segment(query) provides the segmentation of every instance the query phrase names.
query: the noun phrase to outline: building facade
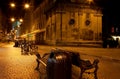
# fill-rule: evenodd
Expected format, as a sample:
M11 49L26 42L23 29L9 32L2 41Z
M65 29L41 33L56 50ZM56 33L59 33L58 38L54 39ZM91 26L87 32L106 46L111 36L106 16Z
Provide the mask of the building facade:
M97 43L102 42L102 14L101 9L94 4L92 3L87 2L87 0L86 1L78 0L45 0L32 12L32 22L30 27L31 31L29 32L27 32L31 35L31 39L36 41L37 43L42 44L56 45L65 44L63 45L69 44L73 44L90 43Z

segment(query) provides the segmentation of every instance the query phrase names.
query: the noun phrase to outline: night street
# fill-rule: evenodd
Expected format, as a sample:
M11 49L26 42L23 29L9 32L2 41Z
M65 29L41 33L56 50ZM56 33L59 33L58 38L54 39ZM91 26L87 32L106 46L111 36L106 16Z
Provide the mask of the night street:
M118 12L119 6L119 2L112 0L0 0L0 79L120 79L120 12Z
M0 48L0 62L1 60L0 67L1 74L0 75L0 79L42 79L40 73L38 71L34 70L36 66L36 57L33 55L21 55L21 53L20 48L17 48L13 47L13 44L8 44L6 45L2 44ZM58 48L69 50L72 50L80 52L80 55L82 59L88 59L92 62L96 58L100 60L99 65L98 73L97 75L98 79L119 79L120 71L120 61L119 48L111 48L113 49L108 48L104 49L105 48L94 48L78 47L57 47ZM42 56L44 54L42 53L48 52L53 48L57 46L39 46L39 52ZM76 79L79 75L79 71L81 71L77 68L75 69L78 69L74 71L77 76L76 75ZM89 75L85 75L86 78ZM93 79L92 76L91 79Z

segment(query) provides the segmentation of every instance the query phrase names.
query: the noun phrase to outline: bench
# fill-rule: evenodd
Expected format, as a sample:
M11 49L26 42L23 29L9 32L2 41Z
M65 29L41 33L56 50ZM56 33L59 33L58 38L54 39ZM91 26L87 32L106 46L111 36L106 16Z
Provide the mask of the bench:
M29 42L21 44L21 52L24 54L31 54L31 55L37 52L38 50L38 46L32 43Z
M81 70L79 79L82 79L83 77L83 73L89 73L87 74L93 73L94 74L94 78L97 79L99 79L97 77L97 73L99 60L97 59L94 60L92 64L89 60L84 60L80 58L80 56L79 52L69 51L58 49L53 52L59 52L57 53L62 52L69 54L70 58L71 56L71 61L72 65L74 65L80 68L80 70ZM37 65L35 69L38 70L39 70L39 65L40 63L44 65L46 67L47 66L46 62L45 62L41 60L45 58L45 56L46 56L50 54L51 53L45 53L41 58L40 54L36 54L37 60L36 58L37 64ZM85 72L90 69L94 69L94 71L92 72ZM47 59L46 60L47 62Z
M84 73L89 73L87 74L93 73L94 74L94 78L97 79L98 79L97 76L98 66L99 60L98 59L94 59L93 63L90 62L90 60L84 60L80 58L80 54L76 52L77 53L71 52L69 52L71 56L72 60L72 64L80 68L81 72L80 73L80 78L78 79L82 79L84 77L82 77ZM92 72L86 72L87 70L92 69L94 68L94 71Z

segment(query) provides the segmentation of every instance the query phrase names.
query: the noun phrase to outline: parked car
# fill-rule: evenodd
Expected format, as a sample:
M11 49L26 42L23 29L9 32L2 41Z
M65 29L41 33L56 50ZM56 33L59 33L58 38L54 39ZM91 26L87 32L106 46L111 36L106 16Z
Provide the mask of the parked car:
M103 40L103 48L113 48L117 47L118 41L115 40L112 36L108 36L109 37L105 37Z

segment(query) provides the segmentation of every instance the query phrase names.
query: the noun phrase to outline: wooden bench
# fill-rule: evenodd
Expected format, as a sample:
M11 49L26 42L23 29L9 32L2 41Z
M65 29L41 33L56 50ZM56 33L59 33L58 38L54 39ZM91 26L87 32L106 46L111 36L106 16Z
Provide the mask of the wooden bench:
M69 55L71 58L71 60L72 64L80 68L80 70L81 70L79 79L82 79L83 77L83 73L89 73L87 74L93 73L94 74L94 78L97 79L98 79L97 76L98 66L99 60L97 59L94 60L92 64L90 61L91 60L85 60L80 58L80 56L79 52L70 51L58 49L57 49L53 52L59 52L57 53L62 52L69 54ZM39 70L39 65L40 63L44 65L45 66L47 66L46 62L42 61L42 58L43 60L45 56L51 54L49 53L45 53L41 58L40 54L36 54L37 58L36 60L37 62L37 67L34 69ZM94 71L92 72L85 72L90 69L94 69Z
M80 78L78 79L82 79L83 73L89 73L87 74L93 73L94 74L94 78L97 79L99 79L97 77L97 73L99 60L97 59L94 60L92 64L90 61L91 60L85 60L80 58L80 54L77 52L73 52L69 51L71 58L73 66L74 65L80 68L81 72L80 73ZM87 70L92 69L94 68L94 71L92 72L86 72Z

